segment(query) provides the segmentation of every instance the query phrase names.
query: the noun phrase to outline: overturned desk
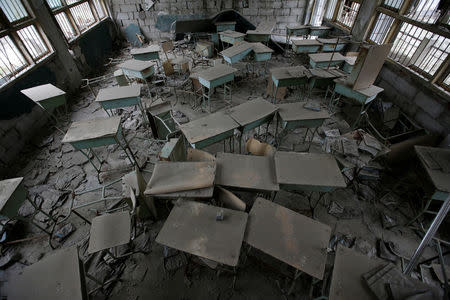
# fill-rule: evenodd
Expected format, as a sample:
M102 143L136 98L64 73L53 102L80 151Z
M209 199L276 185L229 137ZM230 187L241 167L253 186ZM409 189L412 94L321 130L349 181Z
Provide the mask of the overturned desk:
M229 209L208 205L199 202L185 201L181 200L176 202L157 237L156 242L163 245L218 263L233 267L237 267L238 263L248 217L247 213ZM223 220L215 219L223 211Z
M232 94L231 85L226 84L234 80L234 74L237 70L231 67L224 64L220 64L198 73L198 77L199 81L202 86L202 106L206 106L206 99L208 100L208 104L209 112L211 112L211 98L214 87L215 88L223 85L224 93L224 101L231 103L232 99ZM229 101L227 101L227 96L229 97ZM206 93L206 89L209 91Z
M283 130L290 130L298 128L307 128L304 138L303 142L305 142L308 133L310 129L314 129L313 133L309 142L309 147L316 132L318 127L322 125L325 119L329 119L330 115L327 111L322 109L318 111L305 108L306 102L296 102L294 103L278 104L278 109L277 120L275 137L278 138L278 127L280 123ZM279 140L277 145L281 144L281 140Z
M279 87L283 87L300 86L306 87L308 80L305 73L306 72L306 68L302 66L294 66L292 67L287 67L277 68L271 69L273 88L273 103L276 104L276 97Z
M310 62L310 66L313 68L321 68L336 67L340 67L344 62L345 58L342 54L338 53L332 53L326 52L328 53L317 53L309 54Z
M239 153L241 150L242 134L250 130L260 126L265 123L267 123L266 132L278 108L274 105L264 100L252 100L239 105L232 108L228 111L229 115L240 125L241 137L239 141Z
M234 130L238 128L239 124L228 115L223 112L217 112L181 125L180 128L187 141L193 148L200 149L224 140L224 151L225 149L225 140L230 138L230 152L232 148L234 134Z
M89 161L97 172L100 173L102 162L92 149L92 148L117 144L122 148L132 165L137 164L137 161L132 150L130 148L128 143L123 134L121 123L121 118L117 116L118 117L100 118L85 121L73 122L67 132L62 141L62 143L69 143L77 150L87 157ZM91 159L91 152L100 164L98 168Z
M216 179L215 184L233 189L254 191L268 193L270 197L274 197L279 188L276 178L273 162L273 157L267 156L244 155L227 153L217 153L217 161Z
M327 256L327 249L331 233L331 228L327 225L321 223L277 204L261 198L257 198L249 214L249 218L245 237L244 241L251 246L295 268L297 277L298 272L301 271L317 279L322 280L324 273Z

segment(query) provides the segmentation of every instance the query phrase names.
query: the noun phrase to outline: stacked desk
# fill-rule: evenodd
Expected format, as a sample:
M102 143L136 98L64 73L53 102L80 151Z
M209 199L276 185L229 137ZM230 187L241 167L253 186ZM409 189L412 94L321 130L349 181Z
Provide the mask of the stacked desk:
M345 57L339 53L315 53L313 54L309 54L310 62L310 66L313 68L324 68L333 67L337 66L338 67L342 65L345 59Z
M197 202L185 201L179 200L172 209L161 230L156 238L156 242L169 247L222 264L233 267L237 266L239 259L242 243L247 222L248 214L244 212L213 206ZM216 221L217 215L223 212L224 220Z
M224 141L224 149L225 147L225 139L230 138L230 146L234 131L240 125L228 115L222 112L217 112L196 120L181 125L180 128L186 139L193 148L200 149L221 141Z
M202 86L202 101L205 106L207 98L208 102L209 112L211 112L211 96L214 88L223 85L224 87L224 101L226 101L227 93L230 99L229 102L231 102L232 96L231 86L228 86L227 83L234 80L234 74L237 70L231 67L224 64L220 64L198 73L199 82ZM205 88L209 89L207 95Z
M69 143L77 150L87 157L89 161L97 172L100 173L102 162L91 148L116 144L120 146L127 156L132 165L137 164L137 161L132 150L130 148L128 143L123 134L121 123L121 118L117 116L118 117L105 118L101 118L85 121L73 122L67 132L62 141L62 143ZM96 159L101 166L96 167L91 158L91 152Z
M301 53L315 53L319 51L322 45L318 40L314 39L306 39L304 40L295 40L291 43L293 43L292 47L294 52L298 54Z
M239 141L239 152L241 151L241 147L242 135L243 133L260 126L265 123L267 123L267 128L272 120L278 108L274 105L264 100L253 100L244 103L240 105L234 107L229 110L229 115L240 125L241 137Z
M272 32L267 31L249 30L246 33L246 37L247 41L252 42L264 42L268 43L270 41L271 33Z
M225 31L219 32L219 36L221 41L226 43L234 45L235 43L244 41L246 34L245 34L231 30L227 30Z
M303 128L307 127L307 132L305 133L304 142L310 129L314 128L312 136L309 142L310 147L313 138L318 128L323 124L324 120L329 118L330 116L328 112L324 110L316 111L304 108L305 102L295 102L297 103L278 104L278 114L276 128L276 133L275 135L277 139L278 133L278 127L280 122L283 130L289 130L303 127ZM280 139L277 144L281 144Z
M273 91L274 91L273 98L273 103L276 103L276 97L279 87L285 87L306 85L308 81L305 72L306 68L302 66L295 66L291 67L286 67L271 69L273 86L274 86Z
M339 52L343 50L347 44L344 40L336 38L319 38L317 39L321 44L322 42L322 52Z

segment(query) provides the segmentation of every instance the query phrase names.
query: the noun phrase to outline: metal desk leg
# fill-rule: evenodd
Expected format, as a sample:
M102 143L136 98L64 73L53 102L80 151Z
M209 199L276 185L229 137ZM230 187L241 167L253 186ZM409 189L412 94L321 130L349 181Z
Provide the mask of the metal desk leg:
M418 247L412 257L404 272L405 275L409 275L416 266L425 249L428 245L434 236L439 227L446 216L450 209L450 194L442 205L439 211Z
M99 174L101 169L102 163L98 157L92 149L89 149L87 153L83 150L85 149L75 149L79 151L86 157L97 172ZM95 158L97 159L100 165L98 168L95 165L92 160L90 156L90 153L93 153Z
M312 135L309 141L308 148L307 152L309 152L312 142L313 139L318 129L318 127L316 127L315 130L314 130Z
M289 289L287 294L290 295L291 295L295 286L295 284L297 280L303 272L297 269L296 269L292 283Z
M278 89L278 85L275 85L275 83L272 85L276 86L273 88L274 92L273 104L276 104L276 98Z

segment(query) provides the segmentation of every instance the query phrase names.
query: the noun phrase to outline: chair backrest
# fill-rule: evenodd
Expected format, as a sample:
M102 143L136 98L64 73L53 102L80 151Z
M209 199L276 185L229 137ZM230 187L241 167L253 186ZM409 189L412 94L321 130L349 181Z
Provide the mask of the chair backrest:
M187 161L206 162L210 161L214 162L216 160L215 156L205 151L200 150L192 148L188 148L187 151L187 155L186 159Z
M270 145L266 143L262 142L259 141L253 138L251 138L247 141L246 146L246 151L254 155L261 156L273 156L275 153L275 149Z
M174 50L174 46L172 41L170 39L169 41L165 41L161 43L163 51L166 52L168 52Z
M235 195L229 191L221 187L217 187L217 197L220 202L223 203L224 207L240 211L244 211L246 210L246 206L245 202L240 199Z

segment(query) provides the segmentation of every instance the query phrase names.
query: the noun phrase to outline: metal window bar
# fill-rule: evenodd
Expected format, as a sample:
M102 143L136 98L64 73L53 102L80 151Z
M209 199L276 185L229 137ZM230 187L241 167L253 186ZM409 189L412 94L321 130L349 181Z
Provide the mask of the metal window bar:
M88 3L86 2L83 3L75 6L71 8L70 7L70 12L72 15L76 24L77 24L81 32L85 31L86 30L90 27L90 25L94 24L96 21L93 15L90 7Z
M325 13L324 18L329 20L333 19L334 15L334 12L336 8L337 4L337 0L329 0L328 3L328 5Z
M24 28L16 32L27 49L34 61L36 61L43 57L50 52L39 33L37 31L34 25L29 26Z
M107 16L105 12L104 7L102 5L101 0L93 0L93 3L97 12L98 16L100 20L103 19Z
M337 21L343 25L350 28L352 27L358 13L360 5L359 3L351 1L343 1L341 5L338 16Z
M443 84L448 87L450 86L450 74L448 75L446 75L448 76L444 79Z
M4 13L7 18L9 22L13 23L24 19L29 17L29 15L26 9L22 3L21 0L1 0L0 3L0 7Z
M76 3L82 0L66 0L66 4L69 5Z
M63 2L62 4L61 0L46 0L50 8L50 9L54 10L59 8L63 6Z
M369 38L369 40L377 44L381 44L385 43L386 37L392 26L395 19L391 17L381 13L378 16Z
M440 15L440 11L438 7L440 0L419 0L415 5L411 6L405 16L413 20L424 23L429 24L434 24L438 19Z
M0 39L0 86L4 84L19 74L27 65L26 61L17 47L9 36L5 36Z
M398 11L402 5L404 1L405 0L384 0L383 5L385 7L393 10Z
M65 12L61 12L61 13L55 15L55 17L66 38L69 40L74 38L76 35L76 33L69 20Z

